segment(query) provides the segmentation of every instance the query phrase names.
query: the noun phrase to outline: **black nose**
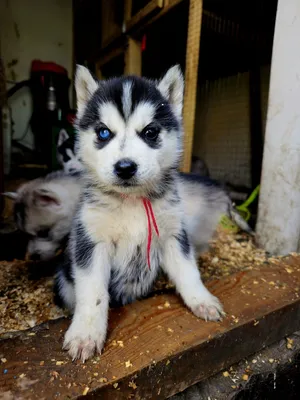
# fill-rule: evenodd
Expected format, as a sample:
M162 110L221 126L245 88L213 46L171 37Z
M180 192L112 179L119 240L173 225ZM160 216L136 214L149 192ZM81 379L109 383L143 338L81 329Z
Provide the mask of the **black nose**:
M122 159L116 163L114 167L115 169L115 174L122 179L127 180L133 177L137 171L137 164L131 160L129 159Z

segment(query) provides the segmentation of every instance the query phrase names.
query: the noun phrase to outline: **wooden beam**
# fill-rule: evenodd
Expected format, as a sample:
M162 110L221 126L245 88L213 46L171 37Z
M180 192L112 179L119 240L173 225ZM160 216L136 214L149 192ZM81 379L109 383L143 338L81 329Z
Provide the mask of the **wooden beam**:
M128 44L125 53L125 72L124 70L125 75L132 75L132 74L136 75L141 76L142 70L142 57L141 46L140 41L134 39L130 37L128 39Z
M116 57L117 57L123 53L125 52L125 47L123 44L118 47L114 48L112 48L110 52L108 52L100 57L96 64L98 69L99 68L100 68L109 62Z
M132 0L125 0L125 2L124 17L125 23L131 19L132 11Z
M27 331L8 334L0 342L0 352L2 360L0 375L0 392L8 398L37 399L45 398L74 399L86 392L87 398L122 399L164 399L208 377L292 333L300 328L300 255L284 259L280 264L263 264L219 280L210 282L207 286L223 302L227 315L221 323L205 322L192 315L176 294L164 294L143 300L110 312L108 338L103 354L83 364L76 362L72 363L67 354L62 351L63 336L70 322L65 319L56 320Z
M146 19L150 17L153 13L158 12L163 8L163 0L151 0L147 5L134 15L128 20L125 20L126 28L126 32L129 32L135 27L142 24ZM126 11L126 15L128 15L128 11Z
M185 78L185 89L183 114L184 122L184 152L182 164L182 170L185 172L190 172L193 143L194 130L196 106L197 92L198 69L200 45L200 39L202 19L203 4L203 0L190 0L187 44L186 53Z

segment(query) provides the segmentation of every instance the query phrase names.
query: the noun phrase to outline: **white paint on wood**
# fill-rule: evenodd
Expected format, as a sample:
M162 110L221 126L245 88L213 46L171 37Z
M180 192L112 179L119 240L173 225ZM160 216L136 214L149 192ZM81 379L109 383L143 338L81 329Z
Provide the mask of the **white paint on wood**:
M300 31L300 0L279 0L276 20L272 60L268 111L266 129L259 209L257 228L257 236L259 244L272 254L285 254L298 250L300 231L300 49L299 45Z

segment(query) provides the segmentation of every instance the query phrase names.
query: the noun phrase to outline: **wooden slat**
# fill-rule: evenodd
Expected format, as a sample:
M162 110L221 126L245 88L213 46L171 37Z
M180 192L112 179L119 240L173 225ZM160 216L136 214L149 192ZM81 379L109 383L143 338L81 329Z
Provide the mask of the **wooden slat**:
M142 61L141 46L140 41L134 39L130 37L128 39L128 45L126 49L125 56L125 72L124 70L125 75L136 75L141 76L142 68Z
M128 21L125 21L126 25L126 32L128 32L138 25L142 24L145 20L145 19L149 18L152 14L161 10L163 6L163 0L151 0L147 5L136 14L129 19Z
M96 64L97 64L97 68L101 68L101 67L120 55L125 52L125 47L122 43L122 45L118 47L112 48L110 52L108 52L100 57Z
M145 21L143 23L141 26L135 26L131 33L132 35L137 36L142 35L149 26L165 15L182 2L185 0L165 0L165 2L163 8L157 13Z
M184 121L184 154L182 164L182 170L185 172L190 172L192 152L194 131L197 93L198 68L200 44L200 38L202 19L203 0L190 0L189 13L188 36L187 41L185 75L185 84L184 107L183 113Z
M125 23L131 19L132 13L132 0L125 0L125 4L124 15Z
M286 260L284 265L263 265L208 284L209 289L220 298L228 315L221 323L205 322L193 316L185 307L178 296L174 294L164 294L134 303L128 306L110 311L109 330L106 346L102 355L83 364L76 362L72 363L65 352L61 350L64 334L69 324L68 320L58 320L32 330L17 334L0 342L0 355L7 360L1 365L0 376L0 393L5 394L7 398L38 399L44 398L59 399L73 399L88 389L87 398L122 399L163 399L176 393L195 383L208 377L300 328L300 302L299 298L300 276L300 255Z

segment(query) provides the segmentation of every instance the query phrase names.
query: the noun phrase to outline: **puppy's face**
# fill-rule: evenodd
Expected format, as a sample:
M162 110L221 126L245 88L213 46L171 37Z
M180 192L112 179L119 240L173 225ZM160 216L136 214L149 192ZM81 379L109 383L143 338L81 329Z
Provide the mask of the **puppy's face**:
M156 189L157 185L163 185L165 178L172 168L177 168L181 152L181 120L183 89L183 78L178 67L171 68L159 83L136 77L129 77L117 78L99 83L95 82L88 71L83 66L77 69L76 86L78 105L79 154L86 168L105 190L123 193L144 194Z
M44 186L36 183L36 181L32 181L21 186L16 193L5 194L14 200L14 216L17 227L22 231L28 234L29 239L27 251L30 259L37 260L47 260L54 257L60 246L60 239L58 226L61 222L62 218L61 207L61 200L58 193L53 191L50 187Z

